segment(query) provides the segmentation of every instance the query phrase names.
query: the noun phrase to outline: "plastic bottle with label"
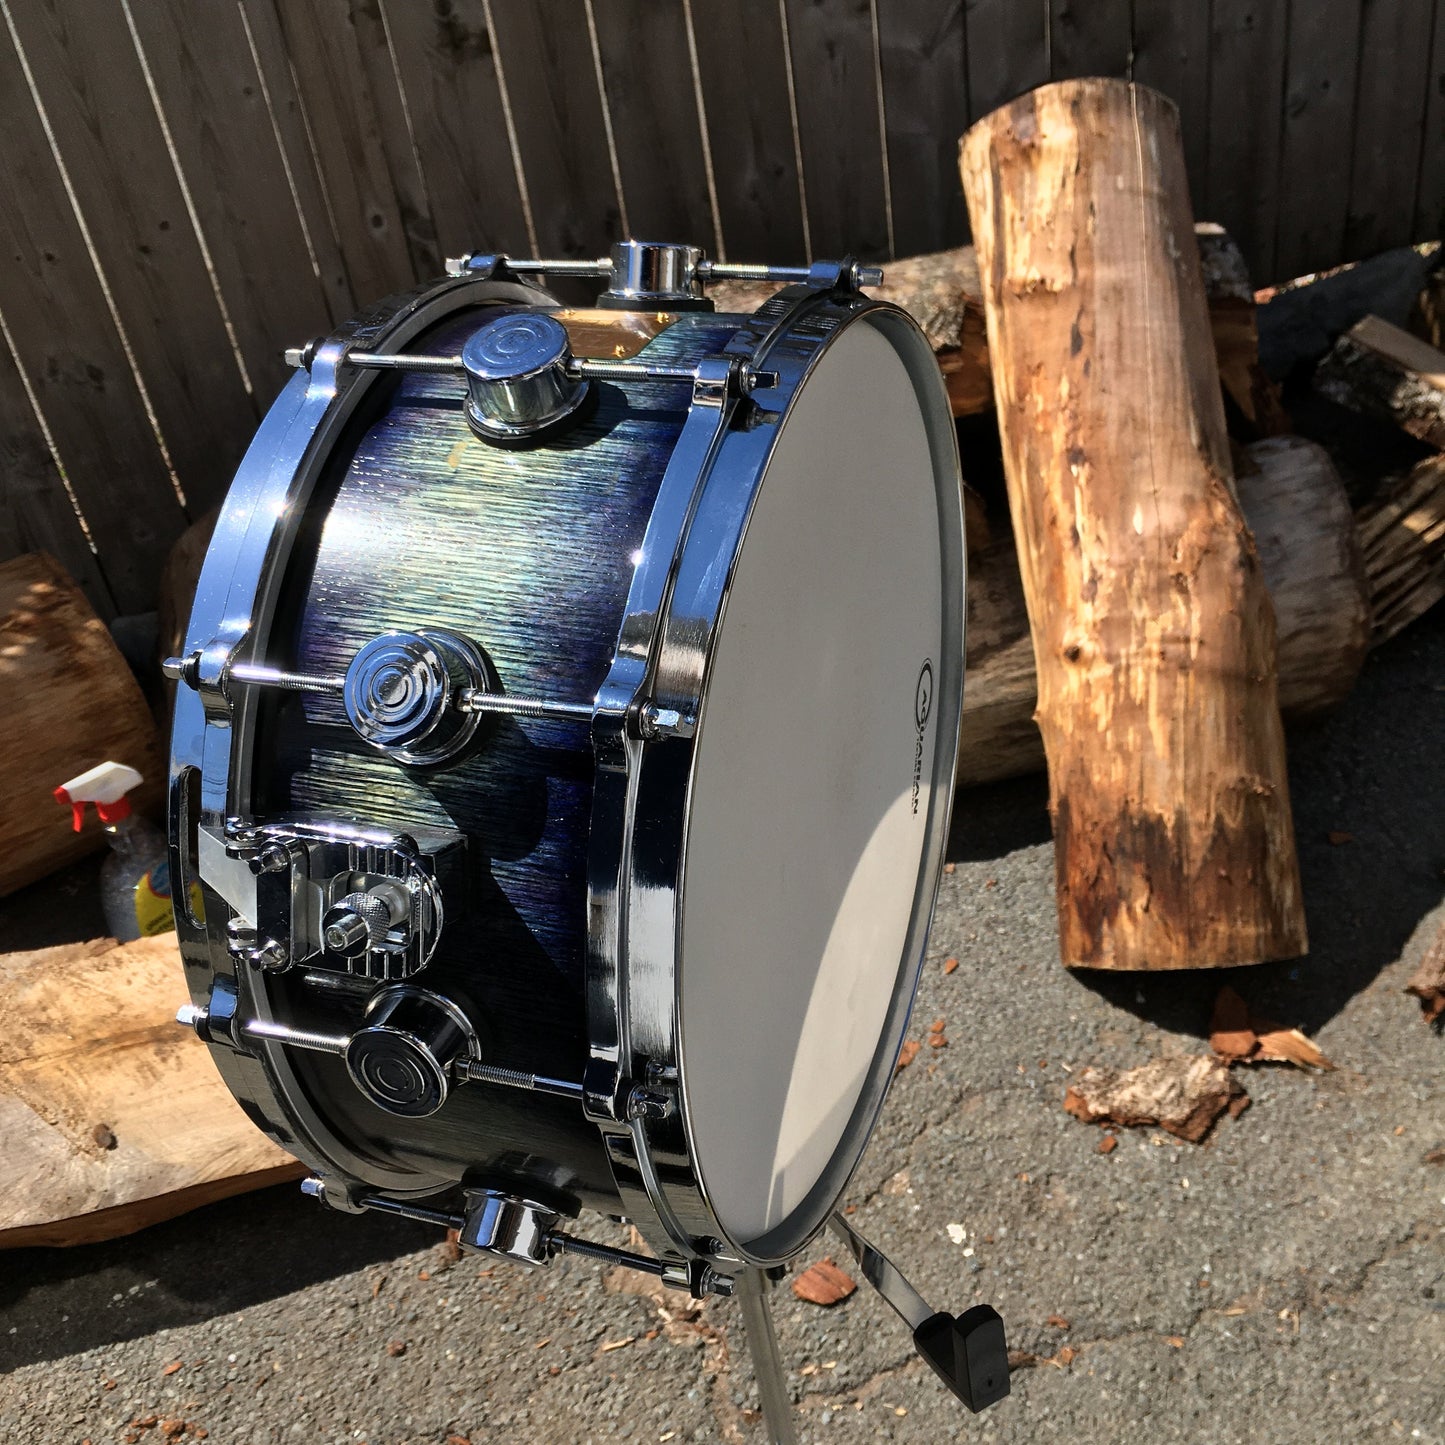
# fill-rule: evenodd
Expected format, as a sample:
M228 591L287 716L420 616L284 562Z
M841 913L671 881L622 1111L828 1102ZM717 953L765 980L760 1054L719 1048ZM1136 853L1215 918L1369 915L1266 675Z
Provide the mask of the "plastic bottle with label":
M133 811L127 794L143 781L136 769L108 760L54 789L55 800L72 809L75 832L81 830L87 805L94 804L112 850L100 869L102 905L109 932L121 942L172 930L175 926L169 877L168 844L161 832Z

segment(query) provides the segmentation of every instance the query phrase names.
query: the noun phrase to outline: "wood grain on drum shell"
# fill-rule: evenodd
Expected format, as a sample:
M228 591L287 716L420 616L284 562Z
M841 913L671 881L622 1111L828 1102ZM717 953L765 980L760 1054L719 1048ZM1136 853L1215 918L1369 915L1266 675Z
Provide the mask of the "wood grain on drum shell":
M462 391L454 377L412 373L386 388L328 465L282 594L295 601L275 629L268 660L310 672L340 674L363 643L382 632L440 626L465 634L485 648L510 694L590 701L607 674L638 546L690 400L686 385L621 388L595 383L595 406L573 429L526 453L500 449L475 437L462 416ZM281 693L267 698L257 743L258 813L300 812L402 828L439 824L468 835L467 887L450 892L440 952L417 983L472 1004L489 1064L578 1079L588 1058L583 975L587 949L586 870L593 775L592 743L585 723L551 719L492 719L477 746L454 767L408 769L366 748L347 723L338 697ZM318 1108L360 1148L391 1164L459 1177L471 1169L494 1185L510 1178L535 1195L541 1160L560 1161L549 1170L558 1200L616 1210L616 1196L599 1135L573 1102L475 1085L459 1088L442 1113L404 1125L366 1103L334 1057L298 1054L295 1062ZM645 346L647 360L688 361L723 348L740 321L702 315L680 319ZM477 319L469 312L418 341L413 349L456 353ZM275 986L289 1017L308 1027L313 1006L304 987L285 976Z

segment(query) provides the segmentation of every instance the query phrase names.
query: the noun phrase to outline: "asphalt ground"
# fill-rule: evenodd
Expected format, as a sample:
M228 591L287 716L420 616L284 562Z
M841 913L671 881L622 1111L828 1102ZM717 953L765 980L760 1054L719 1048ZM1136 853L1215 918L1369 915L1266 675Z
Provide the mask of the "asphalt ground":
M1355 693L1335 717L1290 739L1292 787L1313 950L1306 960L1221 973L1094 977L1067 973L1056 961L1052 861L1041 780L962 795L912 1036L943 1018L947 1047L924 1050L898 1077L849 1198L856 1223L897 1260L936 1308L990 1301L1002 1312L1017 1359L1010 1398L975 1419L915 1359L904 1327L866 1286L830 1310L797 1301L785 1282L772 1299L803 1441L1445 1442L1445 1167L1428 1159L1445 1145L1445 1046L1401 987L1445 912L1445 617L1439 610L1371 657ZM329 1215L287 1187L228 1201L121 1241L79 1249L11 1252L0 1269L0 1441L402 1442L765 1440L736 1305L712 1300L700 1309L578 1260L529 1275L470 1256L453 1260L425 1226ZM1282 1065L1239 1070L1253 1104L1196 1146L1149 1129L1124 1132L1112 1153L1098 1153L1101 1131L1066 1116L1060 1104L1071 1070L1203 1051L1211 1000L1226 980L1262 1011L1310 1033L1339 1067L1313 1076ZM625 1244L620 1228L592 1218L586 1232ZM837 1251L822 1239L803 1261Z

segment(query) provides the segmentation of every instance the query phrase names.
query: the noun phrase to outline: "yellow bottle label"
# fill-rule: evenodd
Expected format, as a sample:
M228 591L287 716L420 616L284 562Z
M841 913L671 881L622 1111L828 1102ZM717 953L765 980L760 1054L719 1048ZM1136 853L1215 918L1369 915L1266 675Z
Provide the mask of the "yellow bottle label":
M169 875L169 861L161 863L141 877L134 890L134 902L138 928L141 936L152 936L173 930L175 926ZM189 891L193 914L200 918L202 905L201 891L198 883L192 883Z

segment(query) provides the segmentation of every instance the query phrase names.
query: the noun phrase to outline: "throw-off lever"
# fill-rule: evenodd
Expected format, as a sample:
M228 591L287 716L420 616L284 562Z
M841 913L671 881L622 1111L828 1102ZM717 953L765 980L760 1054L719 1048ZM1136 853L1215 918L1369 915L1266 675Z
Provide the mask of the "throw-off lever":
M854 1229L845 1216L836 1212L830 1217L831 1226L848 1246L865 1278L912 1328L915 1347L939 1377L970 1411L977 1413L1010 1394L1006 1339L1002 1318L990 1305L976 1305L959 1316L933 1310L891 1261Z

